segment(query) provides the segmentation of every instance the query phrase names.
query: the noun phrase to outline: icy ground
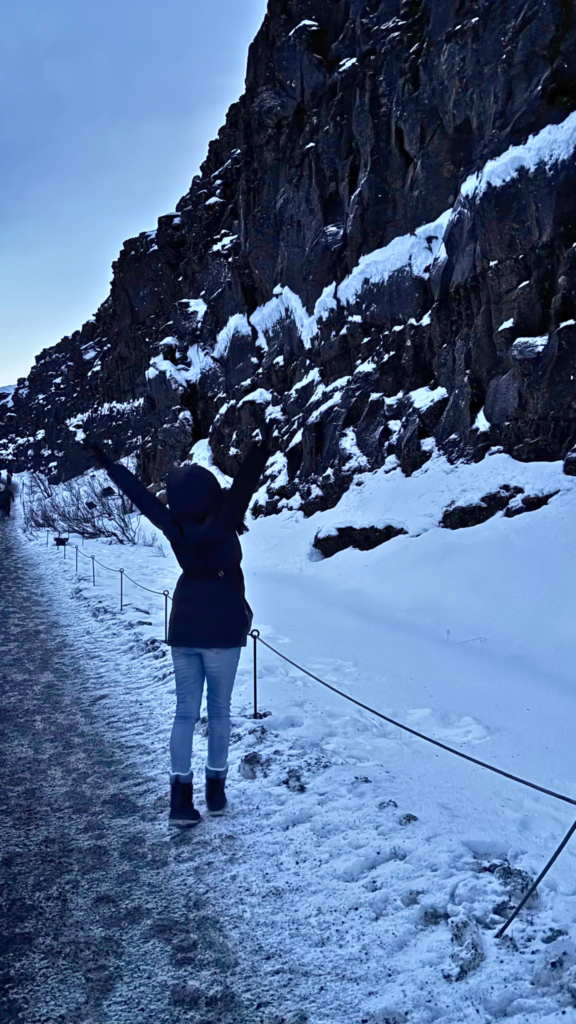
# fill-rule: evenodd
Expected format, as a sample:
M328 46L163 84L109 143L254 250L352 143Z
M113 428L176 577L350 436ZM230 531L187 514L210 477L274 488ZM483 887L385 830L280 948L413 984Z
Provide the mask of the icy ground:
M246 979L226 939L226 933L212 906L209 863L187 833L166 829L167 793L152 801L147 777L143 775L138 730L122 739L113 729L103 729L99 706L106 680L106 658L101 670L86 645L86 620L83 614L61 626L52 611L55 596L53 582L42 578L9 522L0 522L0 615L2 623L0 650L0 948L0 1019L3 1024L234 1024L274 1024L276 1015L256 972ZM194 873L194 898L182 898L183 884Z
M526 885L540 870L576 816L571 807L465 763L399 731L325 690L260 646L260 706L272 714L260 721L250 721L252 665L250 645L242 658L235 695L229 782L230 812L223 820L205 820L193 835L213 876L213 909L224 921L248 976L256 962L272 993L284 993L287 1021L294 1006L306 1006L311 1024L463 1024L513 1018L517 1024L576 1020L576 842L567 848L503 942L494 933ZM563 475L561 464L521 464L495 453L478 465L453 467L437 455L409 480L396 470L363 474L335 508L306 520L297 510L253 522L243 542L248 593L262 637L310 670L380 710L500 767L574 797L574 685L576 601L576 481ZM53 588L55 610L64 624L72 622L81 653L109 677L97 706L106 730L138 749L139 767L149 781L149 804L159 801L166 789L167 743L173 702L171 663L163 644L163 599L125 584L126 608L119 612L119 576L98 568L93 588L90 561L81 559L76 577L73 549L65 558L39 534L19 542ZM437 526L447 504L472 502L503 484L522 486L528 494L559 492L544 508L509 519L500 514L481 525L452 532ZM170 551L88 542L80 549L155 589L173 588L179 572ZM323 561L311 547L318 529L389 524L404 526L408 533L365 553L351 548ZM191 872L181 890L184 899L194 900L196 880ZM206 741L200 724L195 765L200 770Z

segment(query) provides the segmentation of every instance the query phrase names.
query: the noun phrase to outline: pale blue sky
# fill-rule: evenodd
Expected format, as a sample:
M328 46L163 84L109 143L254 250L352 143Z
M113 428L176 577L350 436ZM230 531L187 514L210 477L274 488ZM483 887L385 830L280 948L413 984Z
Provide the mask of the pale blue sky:
M125 239L155 226L158 215L172 210L204 158L209 140L216 135L228 107L243 91L247 49L265 14L266 0L87 0L0 0L0 387L26 375L37 352L80 327L108 294L111 264Z

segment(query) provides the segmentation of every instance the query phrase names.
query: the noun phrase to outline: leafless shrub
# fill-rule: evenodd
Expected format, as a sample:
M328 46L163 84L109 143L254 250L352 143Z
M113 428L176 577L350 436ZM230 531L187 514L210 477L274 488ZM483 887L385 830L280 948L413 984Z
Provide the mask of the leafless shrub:
M79 534L88 539L106 538L121 543L137 544L140 533L140 518L131 502L120 492L108 485L103 486L96 476L90 476L66 482L53 489L40 474L34 474L31 479L27 507L27 521L33 527L53 530L58 533Z
M37 493L43 497L48 498L52 497L53 491L51 486L46 478L41 473L33 473L31 481L31 493Z
M154 530L149 536L142 530L138 541L144 546L151 548L161 557L166 557L166 553L160 541L158 534Z

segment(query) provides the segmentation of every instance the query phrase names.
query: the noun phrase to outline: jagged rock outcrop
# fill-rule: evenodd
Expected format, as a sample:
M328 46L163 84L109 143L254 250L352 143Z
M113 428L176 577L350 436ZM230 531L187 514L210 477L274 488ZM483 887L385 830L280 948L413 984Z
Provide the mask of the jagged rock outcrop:
M454 530L471 527L485 522L503 510L505 518L513 518L524 513L536 511L546 505L559 491L534 495L526 495L522 487L505 485L497 491L484 495L478 502L467 505L450 505L444 512L439 524L443 527Z
M331 531L319 532L314 539L313 548L326 558L331 557L337 553L350 547L363 551L370 550L398 536L408 534L404 528L392 525L388 525L384 527L338 527Z
M174 213L159 218L158 229L127 241L115 265L110 296L84 328L39 355L34 369L9 400L0 395L0 458L65 479L88 465L78 441L84 430L107 443L117 456L136 453L145 478L160 485L168 464L186 459L195 443L208 439L215 463L230 474L264 416L275 422L275 453L256 509L266 512L286 502L310 511L335 503L358 470L399 463L406 474L416 471L438 445L453 458L480 459L494 445L522 460L562 458L576 443L576 51L575 6L562 0L511 0L506 5L464 0L270 0L268 14L250 50L245 95L234 104L197 177Z

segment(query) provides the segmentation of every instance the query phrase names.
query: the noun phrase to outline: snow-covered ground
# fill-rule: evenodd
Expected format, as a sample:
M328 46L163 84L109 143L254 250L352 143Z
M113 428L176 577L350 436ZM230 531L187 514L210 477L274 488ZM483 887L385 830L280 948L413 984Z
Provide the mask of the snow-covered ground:
M285 992L286 1008L306 1005L311 1024L462 1024L512 1018L518 1023L576 1021L576 840L566 849L504 941L494 935L530 877L538 873L576 816L574 808L482 770L399 731L326 690L259 646L260 706L272 715L251 721L252 642L242 657L235 694L229 781L230 811L222 820L205 820L194 836L195 852L213 863L215 905L227 923L248 972L256 960L272 992ZM476 465L452 466L437 454L409 480L396 470L362 474L336 508L306 519L296 510L252 522L243 542L248 594L262 638L328 681L379 710L486 761L576 798L574 732L576 585L576 480L563 475L561 463L520 464L499 453ZM98 701L104 727L134 737L153 801L165 792L173 681L163 638L164 599L125 583L125 609L119 610L119 576L98 567L94 588L90 561L60 552L39 533L21 541L52 584L63 621L80 617L86 625L86 652L109 681ZM504 484L522 486L528 495L558 492L541 510L506 519L501 512L484 524L456 531L438 528L443 511L452 502L469 503ZM170 550L88 542L79 549L156 590L173 589L179 571ZM351 548L323 561L311 545L318 530L388 524L402 526L408 533L365 553ZM199 727L196 767L201 768L206 739ZM182 883L193 895L194 877L186 872Z

